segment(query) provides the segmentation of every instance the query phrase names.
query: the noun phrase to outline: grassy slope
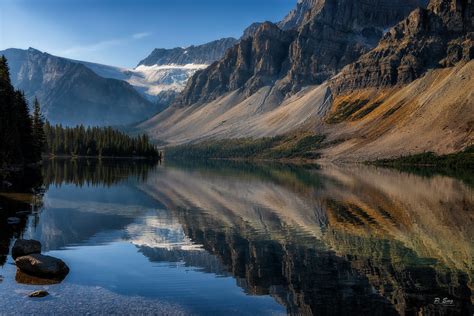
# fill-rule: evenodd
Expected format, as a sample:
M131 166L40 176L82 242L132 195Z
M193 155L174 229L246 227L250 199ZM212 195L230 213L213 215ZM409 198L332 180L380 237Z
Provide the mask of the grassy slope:
M231 139L212 141L208 141L197 144L183 145L170 148L166 150L165 154L167 158L194 159L319 159L319 154L318 150L326 146L325 142L325 137L321 135L315 135L307 133L303 134L294 133L289 135L254 139L250 138Z

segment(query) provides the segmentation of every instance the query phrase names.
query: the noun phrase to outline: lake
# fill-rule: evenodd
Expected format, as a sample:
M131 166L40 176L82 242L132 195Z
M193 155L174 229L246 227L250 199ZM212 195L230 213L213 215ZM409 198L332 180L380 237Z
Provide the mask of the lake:
M474 256L474 192L472 178L457 179L444 175L424 175L362 165L295 166L272 163L253 163L223 161L152 164L137 161L55 160L45 163L41 174L27 176L29 180L0 194L0 315L37 314L141 314L198 315L396 315L401 314L472 315ZM61 284L42 285L16 275L16 267L9 253L16 237L42 241L43 253L60 258L69 265L71 272ZM51 295L42 299L31 299L26 296L37 289L46 289Z

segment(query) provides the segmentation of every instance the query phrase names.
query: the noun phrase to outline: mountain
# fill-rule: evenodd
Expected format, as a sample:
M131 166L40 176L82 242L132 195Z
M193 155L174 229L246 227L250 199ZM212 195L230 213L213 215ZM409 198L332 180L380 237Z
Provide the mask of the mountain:
M316 1L299 1L296 9L278 24L286 28L298 26L296 29L283 30L277 25L267 22L257 25L252 37L243 38L222 60L199 72L191 78L184 92L178 100L181 105L186 105L214 100L218 96L237 89L242 89L249 95L266 85L273 84L284 95L297 92L304 86L311 84L319 84L335 75L346 65L356 60L360 56L376 46L384 31L405 17L416 7L425 5L425 0L397 1L375 0L370 3L362 0L320 0ZM247 29L246 34L252 33Z
M82 124L87 125L106 125L129 124L142 120L157 112L156 106L142 97L132 86L125 82L120 80L103 78L87 67L82 64L58 57L31 48L27 50L13 49L1 50L0 55L5 55L8 60L13 85L18 89L23 90L30 103L36 96L40 100L46 118L53 123L60 123L68 125Z
M138 66L169 65L203 64L210 64L224 56L225 52L237 42L237 40L233 38L225 38L218 40L197 46L191 46L184 48L162 49L156 49L146 58L139 62Z
M148 56L144 59L134 68L122 68L80 61L75 61L83 64L102 77L123 80L130 84L146 98L161 108L165 108L174 101L175 97L183 90L188 80L196 71L204 69L217 60L223 57L226 51L238 41L232 38L224 38L206 44L184 48L162 49L156 49Z
M161 111L174 101L175 97L185 86L188 79L198 70L204 69L210 64L224 55L225 51L238 40L226 38L202 45L185 48L163 49L156 49L135 68L131 69L57 57L31 48L27 50L9 49L0 52L8 58L15 87L24 90L30 102L36 95L43 104L43 109L48 119L54 123L73 124L122 125L141 121Z
M326 135L326 142L320 152L326 160L367 160L433 151L439 154L458 152L474 142L472 105L474 86L473 36L472 25L473 8L471 2L451 0L412 1L373 1L319 0L310 2L298 1L297 9L305 4L311 5L305 14L290 13L290 16L299 16L299 26L283 30L271 22L257 23L246 31L246 35L218 62L197 73L189 80L186 88L170 108L138 126L138 129L148 132L152 138L171 145L241 137L259 138L298 132L306 132Z

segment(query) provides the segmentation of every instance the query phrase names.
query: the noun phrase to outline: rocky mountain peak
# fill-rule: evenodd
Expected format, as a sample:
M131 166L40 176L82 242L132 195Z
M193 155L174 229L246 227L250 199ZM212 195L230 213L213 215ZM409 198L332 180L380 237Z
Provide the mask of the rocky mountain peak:
M278 25L268 22L255 24L247 29L241 42L227 53L225 57L205 70L197 73L190 80L177 104L184 105L211 100L223 93L242 88L247 95L266 85L274 85L284 95L295 93L306 85L319 84L337 74L344 66L353 62L376 46L386 30L408 15L414 8L426 5L426 0L303 0L298 2L297 7Z
M281 29L286 30L295 29L302 25L304 21L306 16L314 7L318 7L318 4L325 0L298 0L296 7L281 21L277 24Z
M146 66L159 65L169 65L173 64L175 65L198 64L209 64L223 57L226 51L238 41L233 38L224 38L201 45L185 47L187 48L178 47L171 49L156 48L148 57L139 62L138 66L142 65Z
M382 87L408 83L422 76L429 69L452 66L461 61L468 61L474 58L473 5L470 0L432 0L427 9L417 8L409 16L387 32L377 47L359 58L356 62L349 65L332 81L334 91L339 93L369 87Z

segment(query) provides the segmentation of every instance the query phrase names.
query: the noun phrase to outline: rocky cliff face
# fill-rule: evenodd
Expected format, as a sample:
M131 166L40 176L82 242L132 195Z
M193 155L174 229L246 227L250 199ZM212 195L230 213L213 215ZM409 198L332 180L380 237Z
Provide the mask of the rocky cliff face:
M280 75L287 57L289 46L294 37L293 33L283 31L274 24L269 22L265 22L260 25L253 36L242 40L236 45L230 49L222 60L213 64L204 70L197 72L189 81L184 91L178 98L179 104L191 104L200 101L214 99L223 93L245 87L249 93L252 93L262 86L268 84L272 84Z
M279 27L284 30L296 29L302 25L307 15L318 2L323 2L320 0L298 0L297 4L295 9L294 9L281 21L278 24Z
M349 65L333 81L333 90L338 93L369 87L383 87L409 83L423 75L428 69L452 66L461 61L468 61L474 58L474 4L469 0L432 0L427 9L420 8L413 11L409 16L387 32L376 48L364 55L354 63Z
M426 0L395 1L381 0L315 0L313 1L300 1L295 11L279 24L284 30L268 22L255 26L254 36L248 29L246 37L235 47L227 53L223 59L192 77L182 95L178 100L178 104L184 105L211 100L222 93L243 88L248 95L263 86L276 83L276 87L284 94L296 92L306 85L321 83L338 73L344 66L354 61L375 46L383 34L384 30L392 26L409 14L415 7L425 5Z
M80 124L91 125L103 125L128 124L142 120L156 112L155 106L142 97L132 86L121 80L103 78L82 64L58 57L31 48L27 50L9 49L0 53L7 57L11 72L12 82L15 87L25 92L26 97L31 101L36 96L40 101L47 119L54 123L60 123L70 125Z
M226 51L235 44L236 44L237 40L233 38L224 38L206 44L184 48L164 49L156 49L147 57L143 60L139 62L138 66L142 65L146 66L159 65L167 65L174 64L178 65L195 64L209 64L223 57Z

